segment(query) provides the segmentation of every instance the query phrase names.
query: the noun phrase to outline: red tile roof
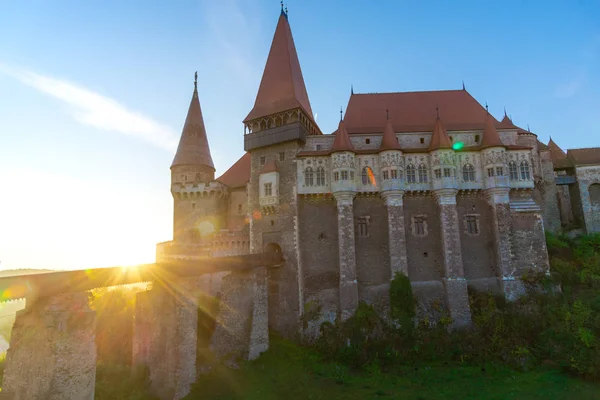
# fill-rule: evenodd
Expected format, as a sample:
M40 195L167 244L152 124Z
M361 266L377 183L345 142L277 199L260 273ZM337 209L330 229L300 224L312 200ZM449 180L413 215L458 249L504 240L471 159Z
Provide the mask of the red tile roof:
M264 165L260 172L261 173L265 173L276 172L278 171L277 166L274 160L270 160Z
M354 151L354 148L351 142L343 120L340 120L337 131L336 130L335 138L330 152L343 151Z
M384 130L382 138L382 142L379 151L389 150L401 150L401 148L396 135L390 118L387 118L386 124Z
M303 77L287 16L282 10L275 32L254 106L243 122L299 107L312 119L313 115Z
M486 117L485 125L483 135L481 147L483 148L496 147L505 147L500 139L499 135L495 126L495 120L489 112Z
M550 151L552 161L556 162L556 161L567 158L567 154L550 138L548 145L548 147Z
M443 125L443 124L439 116L436 119L430 144L428 151L431 151L441 149L452 149L452 144L446 130Z
M198 95L196 82L195 87L184 125L179 143L171 168L178 165L201 165L210 167L214 169L214 165L211 155L205 127Z
M222 175L216 180L220 182L231 188L243 187L247 184L250 179L251 161L251 157L250 153L246 153L235 163Z
M600 146L595 148L569 149L567 152L567 156L572 160L575 165L583 166L586 165L600 165Z
M344 119L349 134L364 134L381 132L381 127L385 126L385 110L388 109L390 114L394 116L393 125L395 133L408 132L432 132L436 119L436 108L439 108L439 114L444 123L445 128L450 131L459 130L482 130L485 126L487 111L465 90L448 90L442 91L403 92L389 93L351 94ZM519 127L498 122L494 119L494 125L499 129L514 129Z

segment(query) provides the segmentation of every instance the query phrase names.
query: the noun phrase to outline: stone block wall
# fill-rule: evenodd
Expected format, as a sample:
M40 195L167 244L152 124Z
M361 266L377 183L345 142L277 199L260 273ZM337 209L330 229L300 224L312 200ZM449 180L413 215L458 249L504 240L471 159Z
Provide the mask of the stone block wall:
M585 225L586 232L591 233L600 232L600 200L598 190L598 186L591 186L600 184L600 166L587 166L585 167L576 167L576 174L578 183L583 221Z
M18 312L12 332L11 342L7 354L2 393L13 396L12 400L93 400L94 396L96 372L95 312L90 310L88 304L88 292L66 295L61 295L46 299L40 299L36 301L28 300L26 308Z

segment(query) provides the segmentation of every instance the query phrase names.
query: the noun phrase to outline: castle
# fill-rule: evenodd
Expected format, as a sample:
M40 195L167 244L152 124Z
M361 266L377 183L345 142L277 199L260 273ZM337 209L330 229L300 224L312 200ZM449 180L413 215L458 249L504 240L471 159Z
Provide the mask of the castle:
M552 141L544 146L534 133L516 126L506 114L499 122L465 90L358 94L352 93L336 132L323 135L313 115L286 12L281 12L254 106L244 120L244 155L216 180L196 84L176 155L171 166L171 190L174 200L174 241L157 244L157 260L247 254L268 250L283 253L285 266L268 271L268 320L271 328L285 335L314 334L321 322L350 317L360 301L366 301L385 313L389 306L388 284L397 271L408 275L419 304L419 313L434 317L446 311L457 327L470 324L467 286L503 294L512 300L524 291L520 278L527 271L548 271L549 265L544 232L578 228L584 232L600 232L600 148L563 151ZM300 321L308 306L319 305L319 318L303 329Z

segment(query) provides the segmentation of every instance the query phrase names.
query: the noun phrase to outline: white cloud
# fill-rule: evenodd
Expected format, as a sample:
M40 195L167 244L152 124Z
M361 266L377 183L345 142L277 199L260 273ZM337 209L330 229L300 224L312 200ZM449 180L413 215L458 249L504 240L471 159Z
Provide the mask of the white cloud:
M574 96L582 89L584 81L584 77L581 75L563 84L557 86L555 90L555 97L562 98L570 98Z
M39 91L62 101L69 105L72 116L80 123L104 130L117 132L139 138L157 147L172 151L176 148L178 137L172 129L140 113L132 111L111 98L103 96L90 90L67 81L35 73L27 70L13 68L0 64L0 71Z

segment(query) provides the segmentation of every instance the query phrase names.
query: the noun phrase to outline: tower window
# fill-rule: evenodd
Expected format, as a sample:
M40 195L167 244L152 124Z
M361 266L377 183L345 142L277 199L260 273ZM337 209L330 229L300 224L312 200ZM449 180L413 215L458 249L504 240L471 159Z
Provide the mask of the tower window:
M272 196L272 183L269 182L264 184L264 195L267 196Z
M339 172L337 171L335 172L334 173L334 181L339 181Z
M242 204L238 204L238 213L241 214L242 212Z
M517 165L515 161L511 161L509 164L509 176L511 180L518 180L519 178L518 172L517 169Z
M498 176L502 176L504 175L503 171L503 167L496 167L496 175Z
M324 186L325 184L325 169L322 167L318 167L316 173L316 182L317 186Z
M386 170L384 170L383 173L383 178L384 180L388 180L389 178L389 172Z
M494 168L489 168L487 169L488 177L493 177L494 175Z
M370 217L368 216L357 217L357 236L360 237L368 237L369 235L369 223Z
M285 159L285 152L280 152L279 155L279 159L280 161L284 161Z
M466 215L465 218L465 223L466 233L470 235L479 235L478 216L474 215Z
M266 164L266 158L265 156L261 156L260 159L260 165L263 166Z
M420 139L420 143L423 144L424 144L424 139L422 136Z
M417 236L422 237L427 235L427 227L426 216L424 215L417 215L419 216L414 216L412 219L412 231L414 236Z
M348 180L348 171L346 170L342 170L341 173L341 180Z
M444 177L447 178L452 177L452 169L450 168L445 168L443 169Z

